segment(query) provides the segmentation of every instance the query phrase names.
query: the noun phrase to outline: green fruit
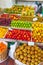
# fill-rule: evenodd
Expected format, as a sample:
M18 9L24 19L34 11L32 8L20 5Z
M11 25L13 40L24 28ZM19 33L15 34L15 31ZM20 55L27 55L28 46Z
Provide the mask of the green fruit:
M32 23L27 21L23 21L17 20L19 21L12 21L11 23L11 27L15 27L22 28L32 28Z

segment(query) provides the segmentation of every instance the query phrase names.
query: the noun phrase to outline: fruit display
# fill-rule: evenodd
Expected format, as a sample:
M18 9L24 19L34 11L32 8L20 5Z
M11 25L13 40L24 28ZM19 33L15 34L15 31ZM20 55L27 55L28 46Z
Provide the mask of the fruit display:
M43 30L43 23L38 22L34 22L32 25L32 28L36 30Z
M38 16L37 18L39 19L36 21L43 22L43 17Z
M34 16L35 12L34 11L34 7L30 6L25 6L22 10L22 16Z
M1 14L0 17L0 25L3 26L10 26L10 24L12 20L16 20L20 19L20 16L19 15L11 14Z
M11 65L14 65L12 64L17 65L43 65L43 12L40 11L39 10L42 10L43 5L42 4L38 2L34 2L30 4L30 2L26 0L27 1L23 0L25 1L21 0L20 1L18 0L19 1L15 0L16 1L13 0L12 1L8 1L8 2L9 3L5 4L6 2L4 4L4 0L3 3L1 2L3 4L4 6L1 6L3 8L0 8L0 65L6 64L7 65L9 64L10 65L10 61L11 63ZM39 14L38 12L38 10L40 12ZM16 5L14 5L15 2ZM10 6L8 7L7 5L8 5ZM3 7L5 6L6 5L6 7Z
M14 55L14 58L18 60L24 64L30 63L28 64L30 65L37 65L41 62L43 62L43 50L40 49L37 45L31 46L27 45L29 44L24 43L24 44L18 46L15 51L13 55Z
M19 15L13 14L9 14L5 13L7 14L2 14L1 13L0 18L8 18L6 19L10 18L12 20L17 20L21 17Z
M4 37L6 34L8 30L7 28L1 27L0 28L0 38L4 38Z
M13 29L14 30L9 30L6 35L5 38L9 39L13 39L26 41L31 41L31 31L29 30L25 30Z
M9 18L9 14L2 14L1 13L0 18Z
M15 5L10 8L6 8L4 9L4 13L15 14L21 14L23 16L34 16L35 12L34 11L34 7L30 6L19 5Z
M20 16L19 15L11 14L10 13L9 18L11 18L11 20L19 20L20 18Z
M33 20L34 16L21 16L20 20L27 21L32 21L33 23Z
M0 21L0 26L10 26L11 20L10 18L2 18L1 16Z
M2 61L6 59L7 57L7 50L8 52L7 48L8 49L6 44L3 43L6 43L2 41L1 43L0 41L0 61Z
M32 22L28 21L30 22L26 21L18 20L13 20L11 23L11 27L16 28L27 28L25 29L29 28L27 29L32 28Z
M21 5L14 5L10 8L6 8L4 9L4 13L15 14L21 14L22 10L24 7L24 5L19 6Z
M32 40L35 42L39 42L43 43L43 23L37 22L36 22L32 24L32 29L33 27L32 34Z

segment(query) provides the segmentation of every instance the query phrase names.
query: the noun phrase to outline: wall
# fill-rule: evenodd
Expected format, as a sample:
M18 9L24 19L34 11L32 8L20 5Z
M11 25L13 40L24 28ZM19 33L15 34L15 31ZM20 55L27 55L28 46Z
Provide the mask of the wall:
M13 5L13 1L11 0L0 0L0 6L1 8L5 8L8 7L8 8L12 6Z

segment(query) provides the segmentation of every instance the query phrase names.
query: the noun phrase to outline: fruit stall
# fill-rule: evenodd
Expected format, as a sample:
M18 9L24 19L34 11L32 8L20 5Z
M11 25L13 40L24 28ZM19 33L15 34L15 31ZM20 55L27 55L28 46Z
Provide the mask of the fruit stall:
M36 8L32 6L22 5L15 4L17 5L12 5L12 7L10 8L0 8L0 65L10 65L10 61L11 63L11 65L13 64L14 65L43 65L43 13L42 15L43 12L38 12L37 14L36 9ZM43 11L43 6L42 9Z

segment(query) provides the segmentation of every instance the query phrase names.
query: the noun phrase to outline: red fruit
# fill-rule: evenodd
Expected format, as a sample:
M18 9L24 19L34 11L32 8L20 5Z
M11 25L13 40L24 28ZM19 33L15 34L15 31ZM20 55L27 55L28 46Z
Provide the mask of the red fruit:
M9 38L15 39L18 40L30 41L31 39L31 32L30 32L26 30L20 30L14 29L12 30L11 30L8 32L6 37Z
M28 38L28 41L30 41L30 38Z
M2 14L1 17L9 18L8 17L10 16L7 14Z

